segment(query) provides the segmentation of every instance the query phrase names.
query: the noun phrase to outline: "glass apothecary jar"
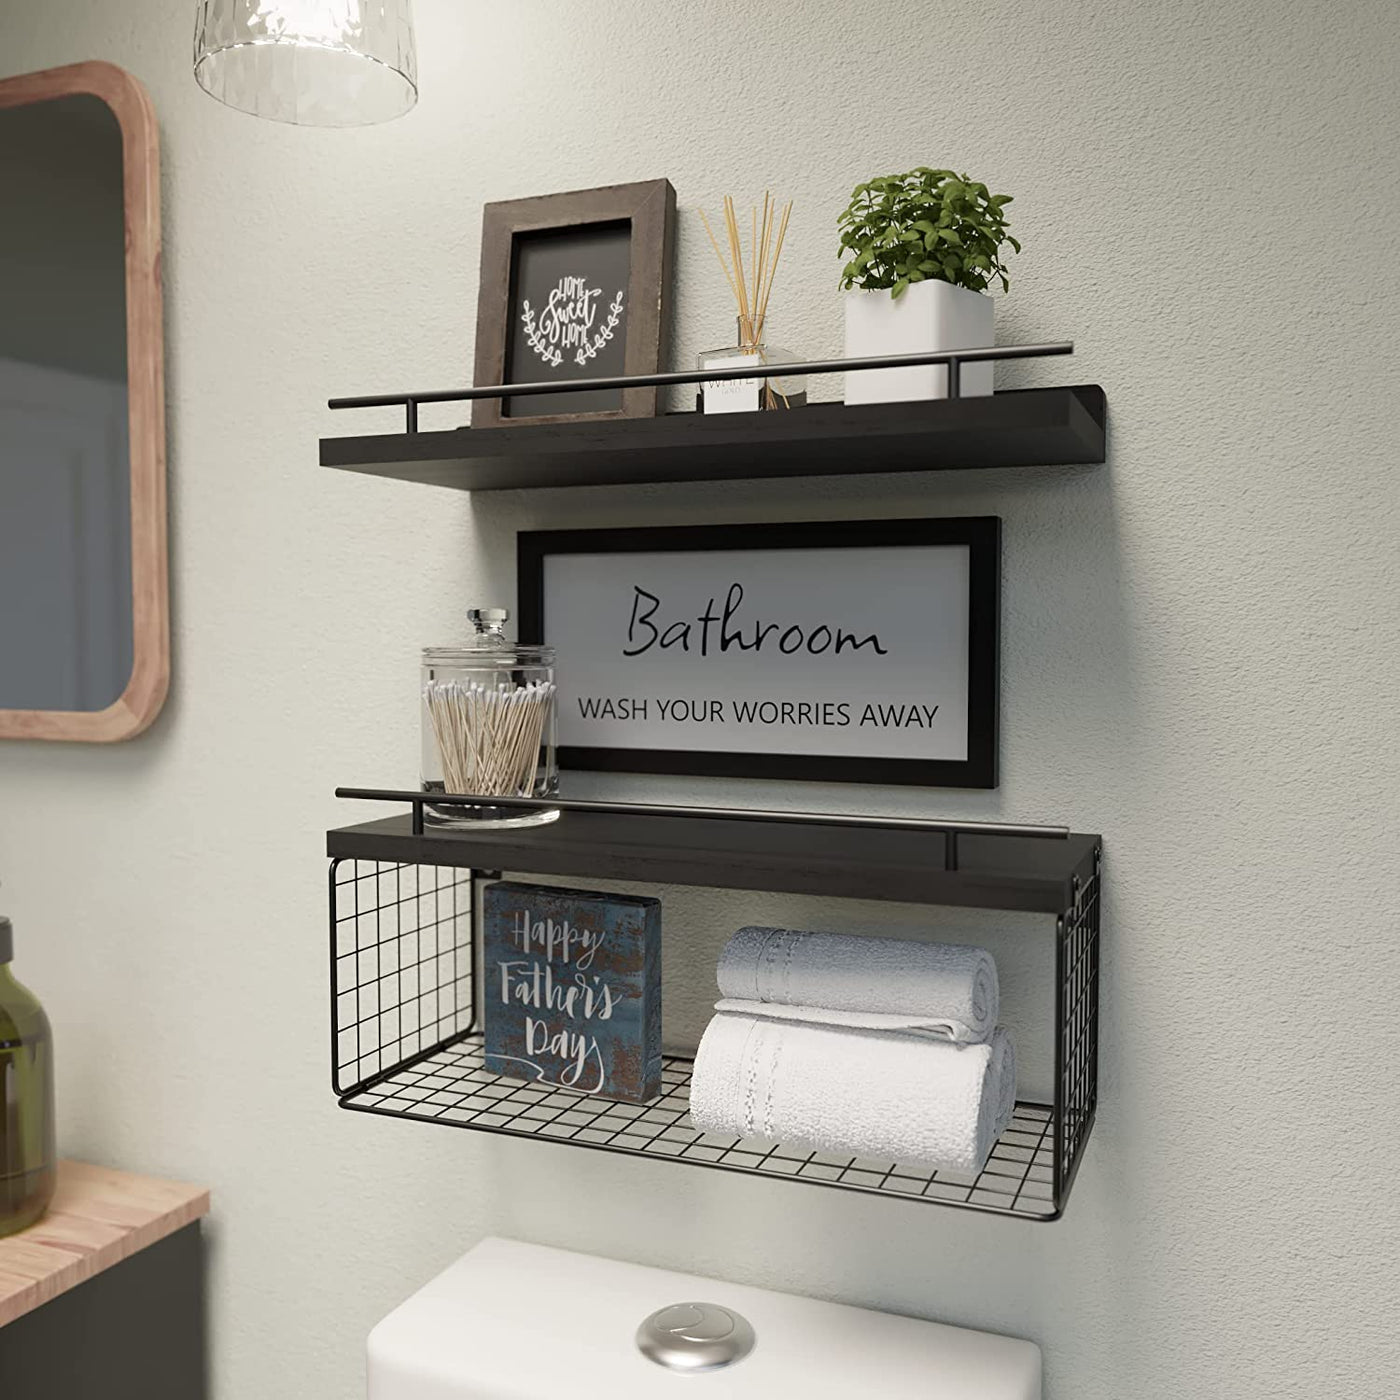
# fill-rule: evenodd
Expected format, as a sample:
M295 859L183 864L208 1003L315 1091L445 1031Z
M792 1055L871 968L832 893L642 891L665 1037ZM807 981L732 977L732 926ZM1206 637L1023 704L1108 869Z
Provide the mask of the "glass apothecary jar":
M421 673L422 791L458 794L547 798L558 793L554 649L511 642L504 634L509 612L503 608L470 609L473 633L464 646L423 649ZM559 809L523 809L485 803L478 805L425 805L425 822L439 827L516 827L554 821Z

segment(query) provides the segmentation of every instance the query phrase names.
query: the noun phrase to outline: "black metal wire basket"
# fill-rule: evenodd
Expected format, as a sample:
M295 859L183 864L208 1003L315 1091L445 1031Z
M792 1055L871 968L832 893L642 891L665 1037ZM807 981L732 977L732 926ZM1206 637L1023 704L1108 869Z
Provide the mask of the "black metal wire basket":
M331 834L329 874L333 1085L343 1108L359 1111L858 1191L978 1210L1029 1220L1053 1220L1061 1214L1092 1125L1096 1108L1101 855L1097 837L1064 846L1066 900L1055 917L1054 1102L1021 1102L975 1182L915 1166L701 1132L689 1119L690 1060L667 1056L660 1097L641 1107L499 1076L484 1068L476 1002L480 887L498 871L481 867L485 837L424 833L406 818L401 827L380 822ZM524 869L531 848L549 870L558 825L495 838L510 847L510 868ZM407 842L434 855L434 861L368 858L363 851ZM973 863L966 902L998 908L998 895ZM1008 868L1005 907L1024 907L1024 880ZM956 841L938 840L943 862L958 865ZM942 832L949 824L925 823Z

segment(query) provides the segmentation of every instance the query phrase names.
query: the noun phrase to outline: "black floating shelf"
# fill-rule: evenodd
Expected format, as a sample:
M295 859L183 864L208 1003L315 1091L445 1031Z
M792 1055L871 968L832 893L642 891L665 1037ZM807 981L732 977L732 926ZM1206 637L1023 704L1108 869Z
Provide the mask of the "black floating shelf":
M784 411L715 415L680 413L656 417L533 424L526 421L500 427L323 438L320 445L321 466L468 490L492 490L588 485L654 483L1102 463L1105 459L1105 394L1098 385L1013 390L982 397L854 405L819 403Z
M669 884L1039 912L1058 914L1074 903L1075 890L1094 874L1098 835L1026 836L959 831L952 851L944 830L904 830L833 821L817 825L775 820L758 822L688 814L680 808L673 816L572 809L548 825L480 831L431 828L416 834L411 816L395 816L327 832L327 855L333 857Z

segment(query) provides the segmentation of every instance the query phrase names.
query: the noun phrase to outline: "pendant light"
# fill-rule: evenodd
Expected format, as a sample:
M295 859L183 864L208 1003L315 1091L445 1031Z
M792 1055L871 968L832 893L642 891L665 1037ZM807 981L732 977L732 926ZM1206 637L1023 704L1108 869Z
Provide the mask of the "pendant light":
M364 125L390 120L410 110L417 100L416 58L410 0L201 0L197 8L194 48L194 76L204 91L229 106L263 118L295 124L340 127Z

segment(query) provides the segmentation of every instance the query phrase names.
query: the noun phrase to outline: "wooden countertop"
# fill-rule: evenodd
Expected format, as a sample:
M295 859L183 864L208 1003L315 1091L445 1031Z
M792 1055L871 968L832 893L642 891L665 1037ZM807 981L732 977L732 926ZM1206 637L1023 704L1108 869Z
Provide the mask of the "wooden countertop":
M209 1192L204 1188L64 1160L60 1162L57 1191L47 1216L20 1234L0 1238L0 1327L5 1325L206 1215L209 1209Z

